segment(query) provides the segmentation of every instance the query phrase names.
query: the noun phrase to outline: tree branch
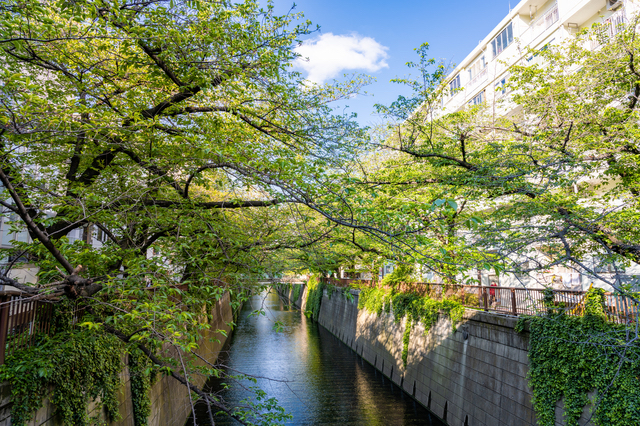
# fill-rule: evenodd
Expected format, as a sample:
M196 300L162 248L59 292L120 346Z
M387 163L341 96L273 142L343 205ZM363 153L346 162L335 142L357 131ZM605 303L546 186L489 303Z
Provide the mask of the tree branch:
M0 168L0 179L7 190L10 194L17 208L17 213L26 224L30 231L65 269L69 274L73 273L74 268L71 264L60 252L51 241L37 225L30 216L21 199L14 188L10 180L7 176L2 168Z
M136 346L156 365L166 368L171 376L180 383L185 386L191 391L195 393L201 398L218 409L225 412L228 415L244 425L248 425L242 418L235 414L225 406L195 385L191 384L187 378L175 372L173 368L158 357L154 355L152 351L143 344L137 341ZM120 331L105 323L102 324L105 330L125 343L131 343L129 337Z
M235 201L231 200L227 201L199 202L165 200L148 199L144 199L139 201L142 205L149 206L165 207L169 208L173 207L177 208L194 207L201 209L221 209L223 208L230 209L252 207L266 207L276 205L283 202L275 199L269 200L247 200Z

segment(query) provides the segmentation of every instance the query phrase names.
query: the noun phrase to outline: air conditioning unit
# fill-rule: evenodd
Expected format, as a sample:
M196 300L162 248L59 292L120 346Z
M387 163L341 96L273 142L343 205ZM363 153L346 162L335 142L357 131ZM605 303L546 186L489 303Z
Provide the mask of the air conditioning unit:
M623 6L623 0L607 0L607 9L610 10L616 10L622 6Z

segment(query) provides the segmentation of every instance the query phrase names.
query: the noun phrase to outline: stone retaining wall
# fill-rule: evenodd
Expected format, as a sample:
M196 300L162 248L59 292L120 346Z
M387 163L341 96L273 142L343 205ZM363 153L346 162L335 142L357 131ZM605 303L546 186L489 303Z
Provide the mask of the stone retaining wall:
M191 408L186 387L169 376L163 376L150 388L151 412L149 419L149 426L183 426L186 420L191 413ZM200 344L199 354L210 363L214 363L227 338L232 333L229 325L233 320L233 311L230 304L229 294L227 292L212 310L213 318L211 322L211 329L204 332ZM121 373L122 385L119 397L119 409L121 420L111 423L112 426L133 426L133 408L131 398L129 370L126 366ZM28 426L53 426L61 424L53 415L54 406L45 399L43 406L36 414ZM10 385L6 383L0 383L0 426L7 426L11 425L10 416ZM104 420L104 413L97 412L96 404L90 404L89 411L91 416L98 416ZM203 376L194 380L196 384L200 386L204 384L207 378ZM224 333L216 332L224 329Z
M501 425L535 425L535 417L531 402L531 394L526 378L528 367L528 335L515 333L516 318L468 310L455 333L448 319L440 319L425 336L422 324L416 324L411 331L407 367L402 362L402 339L405 327L404 320L397 324L391 314L376 315L357 308L358 290L352 290L355 301L349 301L338 293L330 297L324 292L318 322L423 405L450 425L460 426ZM302 308L306 300L306 287L294 305ZM291 290L282 296L291 298Z

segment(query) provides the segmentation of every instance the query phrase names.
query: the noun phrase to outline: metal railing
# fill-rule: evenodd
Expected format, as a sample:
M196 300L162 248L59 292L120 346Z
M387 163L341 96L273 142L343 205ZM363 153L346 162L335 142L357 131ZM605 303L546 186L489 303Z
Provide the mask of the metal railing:
M575 316L580 316L584 314L585 291L560 290L552 289L553 300L545 300L545 289L539 288L506 287L490 286L462 285L457 284L451 285L432 283L403 283L395 288L401 292L409 292L439 300L445 298L456 301L469 308L515 316L526 315L538 315L546 313L549 309L562 310L568 315ZM640 309L637 303L630 298L613 293L605 293L605 313L609 321L622 324L634 322L638 317ZM343 287L356 285L360 286L375 287L378 283L368 280L357 280L322 278L323 283Z
M557 4L548 10L548 11L531 22L526 30L521 33L520 40L526 44L530 44L555 24L559 19L559 13Z
M614 13L602 22L602 25L598 28L597 33L590 41L590 49L594 50L600 47L604 41L605 43L624 29L627 23L626 13L624 7Z
M1 292L0 297L0 365L4 364L5 358L18 350L33 346L37 341L39 336L50 335L54 332L52 326L54 314L54 303L46 300L35 300L31 297L24 297L24 293L16 292ZM70 319L72 327L76 327L82 320L86 308L81 306L76 302ZM176 304L181 303L183 297L180 293L168 296L168 300ZM143 290L153 297L160 288L154 287L147 287ZM189 289L189 284L180 284L172 287L183 292ZM133 296L126 296L132 299L138 299Z
M523 315L537 315L545 313L551 308L564 311L568 315L579 316L584 314L584 291L553 290L553 302L545 301L545 289L486 286L460 285L447 285L435 283L403 283L397 286L398 291L409 292L439 300L445 298L456 301L469 308L516 316ZM13 294L0 295L0 365L4 363L5 358L16 351L34 345L39 335L51 334L54 310L52 303L40 300L36 301ZM630 298L612 293L605 293L605 312L609 321L623 324L635 321L640 312L638 304ZM323 278L321 282L339 287L355 286L360 287L375 287L380 284L375 280ZM82 316L82 310L76 308L72 320L75 325ZM179 286L182 291L189 288L185 285ZM155 288L146 288L153 292ZM176 301L182 298L177 296Z
M53 305L44 301L33 301L29 299L25 299L17 295L4 295L0 297L0 365L4 363L5 358L17 350L32 346L38 335L50 333L53 316Z
M486 80L488 74L487 70L487 66L485 66L478 74L471 79L467 86L468 89L472 89L474 88L480 83Z

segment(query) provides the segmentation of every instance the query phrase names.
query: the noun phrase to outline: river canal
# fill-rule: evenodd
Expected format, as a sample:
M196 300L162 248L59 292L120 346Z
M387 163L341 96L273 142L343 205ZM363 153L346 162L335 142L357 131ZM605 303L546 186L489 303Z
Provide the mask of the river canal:
M283 303L274 290L251 298L244 306L239 318L237 328L220 360L228 369L259 377L256 384L270 396L277 398L279 404L294 417L285 423L295 425L440 425L444 424L326 330L307 318L298 310ZM214 381L209 382L213 391L220 393L228 403L237 404L251 394L243 387L254 386L248 379L224 389ZM210 424L205 407L197 407L197 424L201 426ZM227 417L216 416L215 425L231 425L239 423ZM256 315L251 313L260 308L265 311L265 315ZM281 326L280 331L273 328L277 321ZM281 380L273 381L266 378Z

